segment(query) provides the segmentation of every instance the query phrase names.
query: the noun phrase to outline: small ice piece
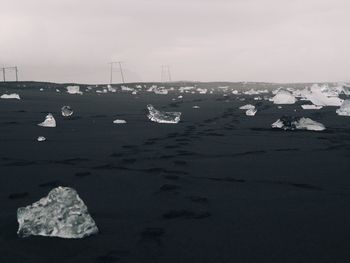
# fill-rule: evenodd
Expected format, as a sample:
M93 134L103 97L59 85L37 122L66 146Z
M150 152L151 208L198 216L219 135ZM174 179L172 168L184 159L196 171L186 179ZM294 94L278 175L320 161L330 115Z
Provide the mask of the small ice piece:
M166 95L168 94L168 90L163 87L158 87L154 88L154 93L160 95Z
M41 123L38 124L38 126L47 127L56 127L56 122L52 114L50 112L45 118L45 120Z
M56 237L65 238L83 238L98 233L98 229L94 221L90 215L86 206L74 189L67 187L58 187L51 190L47 196L28 206L19 208L17 211L17 218L19 225L17 233L20 237L26 237L33 235Z
M240 107L239 109L244 110L255 109L255 106L250 104L246 104L246 105Z
M336 113L340 116L350 116L350 100L345 100L342 104L340 108L336 110Z
M311 105L309 104L305 104L300 106L305 110L318 110L323 108L323 106L316 105L312 104Z
M55 90L57 91L55 92L60 93L60 90L58 89Z
M199 109L201 107L196 105L191 108L195 109Z
M249 109L246 111L246 115L249 116L254 116L256 113L258 111L254 108L255 109Z
M303 118L284 116L283 116L271 125L273 129L274 128L277 128L287 130L303 130L318 131L322 131L326 129L324 125L321 123L311 120L313 119L301 117Z
M45 90L42 88L39 89L40 93L41 92Z
M74 113L70 106L63 106L61 109L62 116L67 117L71 116Z
M80 87L78 86L67 86L66 89L67 89L67 93L72 94L77 94L81 95L84 94L80 91Z
M269 100L271 101L275 104L294 104L296 102L296 98L288 91L284 90L279 90L276 95L272 98Z
M46 140L47 139L43 136L39 136L37 139L37 141L41 142Z
M125 120L119 119L117 119L112 122L115 124L126 124L127 122Z
M150 104L146 106L149 111L149 113L147 116L151 121L159 123L166 123L177 124L180 120L181 112L162 112L157 110L153 107L154 106Z
M2 99L16 99L20 100L20 96L18 94L14 93L12 94L5 94L1 95L0 99L1 98Z
M184 96L180 95L179 94L178 99L182 99L183 97Z

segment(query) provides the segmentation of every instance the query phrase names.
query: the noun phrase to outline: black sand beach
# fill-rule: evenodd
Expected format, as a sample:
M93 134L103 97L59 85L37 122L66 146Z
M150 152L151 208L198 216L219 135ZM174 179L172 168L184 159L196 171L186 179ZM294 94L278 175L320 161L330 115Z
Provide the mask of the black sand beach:
M320 110L302 110L300 102L280 108L268 101L254 101L252 96L240 95L247 100L241 101L231 94L225 97L221 91L210 94L183 94L183 99L177 99L179 92L171 90L168 95L158 95L144 91L134 95L129 92L98 94L93 90L85 93L85 86L81 86L84 95L71 95L66 93L63 85L44 83L23 83L24 88L11 83L0 85L1 94L7 92L20 94L22 100L0 100L0 262L8 263L21 262L31 263L62 262L209 262L280 262L349 262L350 206L350 118L336 115L334 107L325 107ZM17 208L31 204L43 197L55 186L67 186L75 188L87 206L101 233L84 239L74 240L34 236L22 239L17 236ZM328 129L322 132L271 130L271 124L283 115L310 117L323 123ZM147 118L146 104L151 104L161 110L183 112L179 124L161 124L150 122ZM37 126L49 112L55 116L58 127L50 129ZM258 113L250 118L237 108L248 103L256 105ZM68 118L61 117L60 108L65 105L73 107L74 115ZM257 88L278 88L274 85L249 84ZM116 118L127 120L127 124L121 125L112 124ZM46 136L47 142L37 142L37 136ZM197 85L217 87L215 82ZM242 84L228 84L241 90ZM195 104L200 109L192 109Z

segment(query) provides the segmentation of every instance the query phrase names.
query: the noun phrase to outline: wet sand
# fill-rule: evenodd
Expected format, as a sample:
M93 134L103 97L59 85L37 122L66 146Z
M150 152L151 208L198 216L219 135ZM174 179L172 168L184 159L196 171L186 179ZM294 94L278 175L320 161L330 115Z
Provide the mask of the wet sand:
M166 95L156 95L147 91L136 95L121 93L98 94L92 91L79 95L64 94L62 87L49 84L52 88L39 92L39 83L28 87L0 86L1 95L7 91L20 93L21 100L0 100L0 262L168 262L319 262L349 262L350 208L350 118L337 116L334 107L325 107L320 110L302 110L300 101L293 105L286 105L279 109L269 101L254 101L252 96L244 95L245 101L239 101L235 95L224 97L222 92L211 94L183 94L184 98L173 101L180 93L173 91ZM68 186L76 189L88 208L100 231L98 235L79 240L39 237L19 238L16 233L18 226L16 216L16 208L36 202L56 186ZM328 130L321 132L271 130L271 124L283 115L310 117L324 124ZM152 123L147 118L146 104L151 104L161 110L182 112L181 122L177 125ZM50 111L56 119L57 127L51 129L37 126ZM238 107L249 103L256 105L258 112L254 117L248 117ZM60 110L65 104L72 107L74 114L71 118L62 118ZM117 118L126 120L127 124L119 125L111 123ZM36 141L37 136L46 136L47 142ZM55 92L55 88L62 89L61 93ZM192 109L195 104L200 109Z

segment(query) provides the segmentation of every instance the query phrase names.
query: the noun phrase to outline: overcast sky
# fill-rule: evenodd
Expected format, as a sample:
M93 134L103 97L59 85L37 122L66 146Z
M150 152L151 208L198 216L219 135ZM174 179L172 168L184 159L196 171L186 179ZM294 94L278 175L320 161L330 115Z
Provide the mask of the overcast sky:
M349 18L350 0L1 0L0 13L0 65L9 66L18 65L21 80L40 80L62 82L105 83L109 82L109 61L121 60L125 62L126 81L159 81L161 76L161 64L171 65L171 71L174 80L227 81L264 81L283 82L324 81L350 81L350 22ZM114 78L117 83L120 79L119 74L115 71Z

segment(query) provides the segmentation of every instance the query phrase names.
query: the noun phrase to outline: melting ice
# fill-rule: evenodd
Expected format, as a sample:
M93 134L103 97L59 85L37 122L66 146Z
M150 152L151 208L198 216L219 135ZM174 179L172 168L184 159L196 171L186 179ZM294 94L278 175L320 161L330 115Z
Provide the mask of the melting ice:
M153 105L150 104L146 106L149 111L149 113L147 116L151 121L159 123L170 123L175 124L179 122L180 120L181 112L164 112L156 110L153 106Z
M27 237L31 235L35 235L55 237L66 238L81 238L98 233L98 229L94 221L90 215L86 206L74 189L67 187L57 187L50 191L47 196L28 206L19 208L17 211L17 219L19 224L19 228L17 232L20 237Z

